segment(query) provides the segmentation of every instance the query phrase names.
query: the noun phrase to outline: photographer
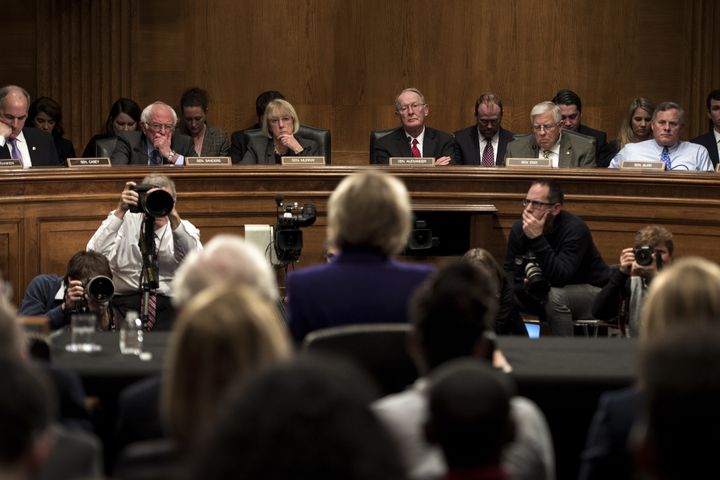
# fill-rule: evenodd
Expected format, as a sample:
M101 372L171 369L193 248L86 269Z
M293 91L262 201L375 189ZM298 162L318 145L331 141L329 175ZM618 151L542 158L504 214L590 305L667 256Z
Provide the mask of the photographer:
M107 302L98 301L97 290L99 286L103 295L106 291L111 295L112 291L104 290L111 285L112 273L106 257L98 253L87 251L79 251L71 257L68 263L66 276L62 277L50 274L39 275L33 278L27 288L18 312L19 316L48 316L50 329L55 330L69 325L72 313L83 311L89 311L98 315L98 327L104 329L113 329L119 319L118 312L109 307ZM87 291L89 281L94 280ZM106 277L102 281L96 277Z
M553 335L573 336L573 319L591 319L591 308L595 297L608 280L609 270L593 241L590 230L581 218L563 209L564 196L558 184L552 180L536 180L531 186L523 202L522 219L514 223L509 235L507 253L504 268L508 277L512 279L516 298L521 310L544 315Z
M142 278L144 273L143 256L141 249L146 218L152 218L157 256L158 278L158 288L151 291L149 314L146 328L165 330L169 329L174 318L174 312L170 300L170 286L175 272L188 252L202 248L198 229L188 221L180 218L176 208L176 191L174 182L165 175L148 175L139 186L134 182L127 182L117 209L111 212L90 240L86 249L100 252L108 258L114 277L116 292L113 303L123 314L129 310L142 311ZM153 203L153 193L161 189L172 196L172 205L168 214L161 216L137 210L141 208L146 209ZM141 196L146 200L141 203Z
M661 269L672 262L672 258L674 246L671 232L660 226L652 225L643 228L635 234L635 247L623 249L620 255L620 264L613 269L609 281L597 296L593 306L593 316L599 319L608 320L620 316L620 326L629 325L629 335L633 337L637 336L639 329L639 318L649 285Z

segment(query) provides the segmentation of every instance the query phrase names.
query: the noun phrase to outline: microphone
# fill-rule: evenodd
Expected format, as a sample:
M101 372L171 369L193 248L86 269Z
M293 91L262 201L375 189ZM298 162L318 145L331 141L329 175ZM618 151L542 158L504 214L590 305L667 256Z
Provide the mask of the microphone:
M276 193L274 197L277 207L282 207L283 195L279 193Z

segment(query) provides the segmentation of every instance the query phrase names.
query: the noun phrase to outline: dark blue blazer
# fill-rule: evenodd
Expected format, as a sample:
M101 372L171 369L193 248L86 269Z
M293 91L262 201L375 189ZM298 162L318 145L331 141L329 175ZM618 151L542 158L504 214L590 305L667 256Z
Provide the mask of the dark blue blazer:
M713 131L707 133L699 136L689 141L704 146L708 150L713 167L717 167L719 160L717 143L716 142Z
M374 250L346 250L338 255L332 262L292 272L288 275L286 284L288 296L288 321L290 330L295 341L300 344L307 333L324 328L349 324L386 323L408 323L407 306L409 298L418 285L424 281L433 270L431 266L415 263L403 263L390 258Z
M377 164L389 164L389 157L411 157L412 155L410 144L404 129L401 127L377 140L374 153L372 151L372 163ZM425 127L423 143L423 156L436 158L454 155L454 140L451 134L431 128ZM450 163L455 163L453 158Z
M455 132L455 154L453 160L453 164L462 165L481 165L479 146L479 135L476 124L462 130ZM505 165L505 160L507 144L512 141L514 137L513 133L500 127L499 136L498 149L496 159L496 165L500 166Z
M619 480L630 480L634 478L632 458L628 450L628 440L633 423L640 411L642 398L640 391L635 387L629 387L624 389L605 393L600 397L597 410L593 418L589 431L586 446L581 457L580 480L608 479Z
M30 127L25 127L22 131L28 146L32 166L64 166L60 161L53 137L49 134L39 129ZM0 159L7 159L11 158L8 141L0 150Z

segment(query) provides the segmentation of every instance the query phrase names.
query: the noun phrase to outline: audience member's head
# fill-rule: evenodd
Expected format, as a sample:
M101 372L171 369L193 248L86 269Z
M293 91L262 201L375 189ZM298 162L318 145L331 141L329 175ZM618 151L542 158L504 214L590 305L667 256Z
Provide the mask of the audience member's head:
M642 352L639 372L644 391L642 416L636 424L635 441L640 465L653 479L674 480L711 477L716 468L717 447L720 441L720 376L720 329L710 325L691 325L669 329L667 334L646 343Z
M286 99L282 93L272 90L268 90L270 91L265 91L258 95L255 102L257 119L259 124L262 124L262 118L268 105L270 101L274 100L279 99L285 100Z
M107 136L116 136L124 132L136 131L140 122L141 110L137 103L130 99L126 98L120 98L112 104L106 123L105 128Z
M61 137L65 134L62 124L62 111L60 106L56 101L49 97L39 97L30 104L28 112L27 125L38 128L56 137Z
M399 254L405 246L411 227L412 216L409 195L405 186L401 181L389 175L374 171L368 171L348 176L343 179L331 195L328 204L328 242L341 251L351 248L368 248L377 250L387 255Z
M193 470L195 477L209 480L231 478L278 480L292 479L297 480L391 480L406 479L397 449L389 435L369 407L375 393L364 376L344 362L305 358L267 370L232 393L220 420L203 443Z
M711 261L698 257L686 257L674 262L672 266L664 269L652 282L641 315L641 338L647 341L659 336L674 326L686 324L691 325L714 324L720 325L720 267Z
M656 255L659 254L663 265L668 265L672 263L674 246L672 233L662 226L656 225L649 225L638 231L635 237L634 247L637 248L644 246L649 246L655 250Z
M558 91L552 101L554 103L558 106L561 115L560 122L561 127L573 131L578 131L581 123L582 107L582 103L580 97L574 91L567 89L563 89Z
M103 255L94 251L86 251L82 250L74 254L68 262L65 280L78 280L84 283L93 277L101 275L112 278L112 272L107 258Z
M533 107L530 113L531 126L537 145L543 150L551 150L558 141L560 137L561 118L560 109L555 103L545 101L537 104Z
M266 300L251 287L221 284L208 288L195 296L189 304L185 306L176 323L167 352L162 390L163 419L169 433L178 441L181 448L189 447L203 426L215 418L219 401L230 384L246 378L250 375L289 356L291 352L291 347L285 327L277 311L275 304Z
M432 370L443 363L456 358L470 356L479 356L489 360L493 353L494 347L489 340L487 334L491 331L498 302L496 293L498 289L494 271L461 261L448 264L437 271L415 291L410 304L410 317L413 327L412 344L413 354L420 370L426 372Z
M54 416L54 392L46 383L45 379L29 364L16 357L0 354L0 393L0 456L0 478L7 479L34 478L46 463L53 446L53 437L49 429Z
M173 284L173 302L180 309L200 292L210 286L219 283L232 283L238 285L246 285L256 288L258 292L268 300L274 301L278 300L278 290L273 270L261 252L253 245L244 241L241 237L228 234L221 234L216 236L205 245L203 250L194 251L189 254L176 272Z
M487 272L492 273L495 278L498 289L498 295L501 288L506 283L506 275L503 269L498 263L494 256L488 251L482 248L472 248L463 255L462 260L467 262L480 268Z
M634 143L650 139L652 135L651 125L652 117L655 107L651 101L643 97L636 97L631 101L626 114L623 118L618 135L618 146L621 150L627 143Z
M510 413L510 401L515 391L508 376L475 358L465 358L450 361L436 369L431 376L428 394L428 420L426 426L426 435L430 442L439 444L445 457L449 470L466 470L500 466L502 450L514 437L514 426Z

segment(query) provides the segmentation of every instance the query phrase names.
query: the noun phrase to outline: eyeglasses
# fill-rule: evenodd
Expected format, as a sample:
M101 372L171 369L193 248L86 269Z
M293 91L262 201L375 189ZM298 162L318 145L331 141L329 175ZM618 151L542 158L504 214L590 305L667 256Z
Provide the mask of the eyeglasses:
M271 117L269 120L271 124L286 123L292 122L293 118L289 116L283 116L279 117Z
M530 205L534 208L549 208L553 206L555 204L551 203L539 202L540 201L531 200L526 198L522 200L523 206L526 207Z
M411 110L416 111L425 106L427 104L421 103L412 103L414 104L400 106L397 111L401 113L406 113Z
M533 130L537 132L546 131L551 131L557 128L558 124L553 124L549 125L533 125Z
M170 124L151 123L147 123L146 126L150 129L154 131L162 132L163 130L166 131L170 132L174 131L175 126Z

